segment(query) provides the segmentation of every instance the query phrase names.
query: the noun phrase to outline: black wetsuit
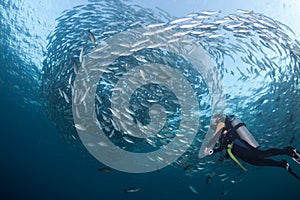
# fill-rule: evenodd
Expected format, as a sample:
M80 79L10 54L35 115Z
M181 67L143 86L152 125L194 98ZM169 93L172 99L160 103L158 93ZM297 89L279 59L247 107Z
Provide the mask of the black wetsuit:
M222 132L219 138L219 143L218 147L214 148L214 153L219 152L225 149L227 149L229 144L233 144L232 147L231 151L233 155L250 164L260 166L272 166L286 168L287 164L288 163L284 160L278 161L272 159L268 159L268 157L270 157L280 155L285 155L292 156L290 155L290 151L286 148L283 149L273 148L265 150L260 150L256 148L252 147L252 146L242 139L240 137L235 130L237 129L231 125L231 119L227 117L225 121L225 124L226 128L223 128ZM229 131L225 134L223 134L225 130Z

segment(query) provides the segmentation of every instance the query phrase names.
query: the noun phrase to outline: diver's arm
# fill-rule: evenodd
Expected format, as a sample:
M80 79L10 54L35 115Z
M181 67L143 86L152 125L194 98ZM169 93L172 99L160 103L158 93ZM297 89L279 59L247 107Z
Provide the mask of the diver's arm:
M219 139L219 138L221 134L222 129L225 127L225 123L221 122L217 125L217 126L216 130L213 135L214 135L210 141L208 142L207 147L213 147Z
M217 130L214 134L214 135L210 141L208 142L207 146L210 147L214 146L218 140L220 135L218 133L217 135Z
M222 131L225 126L225 123L221 122L217 124L217 126L214 133L212 138L211 138L207 144L205 149L204 152L205 155L212 155L214 153L215 149L218 150L215 152L218 152L222 150L223 149L219 150L216 148L214 147L219 139L220 139L220 136Z

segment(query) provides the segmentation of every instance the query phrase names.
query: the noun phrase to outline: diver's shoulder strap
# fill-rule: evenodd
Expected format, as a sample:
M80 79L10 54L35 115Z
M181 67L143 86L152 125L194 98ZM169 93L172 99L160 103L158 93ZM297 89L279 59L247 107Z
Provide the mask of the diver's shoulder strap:
M247 170L238 160L234 155L231 150L233 145L233 143L229 144L228 144L227 148L227 152L228 154L234 162L236 162L244 171L248 171Z
M239 123L235 126L234 126L232 130L235 131L242 126L246 126L246 124L242 122L243 123Z

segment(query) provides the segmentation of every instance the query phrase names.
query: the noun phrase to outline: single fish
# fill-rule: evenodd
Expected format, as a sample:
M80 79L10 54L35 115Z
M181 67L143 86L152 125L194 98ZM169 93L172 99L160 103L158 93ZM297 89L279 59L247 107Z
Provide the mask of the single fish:
M221 183L222 182L226 181L229 177L228 176L226 177L221 179Z
M231 20L229 18L226 18L222 19L216 20L212 23L217 24L221 24L229 22Z
M68 80L68 85L71 85L72 79L72 75L74 74L71 74Z
M94 35L91 31L92 30L88 30L90 41L91 39L91 42L95 44L96 43L96 39Z
M188 34L192 31L186 31L184 32L177 32L173 34L174 37L183 36Z
M111 30L113 31L107 31L101 33L104 35L108 35L117 33L119 31L117 31Z
M128 193L135 193L140 191L141 189L138 187L131 187L129 188L128 188L124 190L125 194Z
M223 34L216 34L208 36L208 38L213 39L213 38L217 38L223 36Z
M146 27L150 28L153 28L163 26L166 24L164 23L160 23L156 24L151 24Z
M62 91L63 96L67 104L68 103L70 102L68 97L64 91Z
M60 88L58 88L58 89L60 96L64 98L64 96Z
M76 129L83 131L86 131L86 128L83 126L79 124L75 124Z
M193 187L195 186L191 186L190 184L189 188L194 194L199 195L199 192Z
M204 25L200 25L199 28L204 29L217 29L217 26L214 24L202 24Z
M130 27L138 25L142 22L140 21L135 21L137 22L133 22L133 23L129 25Z
M209 175L206 177L206 184L209 185L211 183L212 177L213 176Z
M171 21L170 24L175 24L179 23L189 20L193 19L190 17L184 17L186 18L182 18Z
M112 169L108 167L101 167L103 168L98 168L98 171L108 173L112 171Z
M227 25L226 28L231 29L233 29L241 26L245 23L243 22L239 22L241 23L236 23Z
M201 11L202 14L207 15L215 15L219 13L221 11Z
M74 65L73 70L74 68L74 73L77 74L78 74L79 67L76 61L73 61Z
M248 14L253 12L254 11L250 11L241 9L237 9L237 12L243 14Z
M185 171L189 171L193 169L193 165L188 165L184 167L183 170Z
M123 137L124 140L129 143L134 144L134 141L133 141L129 138L125 136L126 137Z
M139 41L132 45L132 48L134 48L141 45L145 43L147 43L151 40L149 39L144 39L146 40Z
M80 63L82 63L83 59L83 54L84 48L82 47L80 52L79 59Z

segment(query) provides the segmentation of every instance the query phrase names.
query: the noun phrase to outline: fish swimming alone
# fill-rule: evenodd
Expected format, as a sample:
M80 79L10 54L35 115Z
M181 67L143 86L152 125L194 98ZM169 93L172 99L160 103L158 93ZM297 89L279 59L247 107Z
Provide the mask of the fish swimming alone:
M108 167L101 167L103 168L99 168L98 171L108 173L112 171L112 169Z
M191 186L190 184L189 188L194 194L199 195L199 192L193 187L195 186Z
M140 191L141 189L138 187L131 187L129 188L128 188L124 190L125 194L128 193L135 193Z

